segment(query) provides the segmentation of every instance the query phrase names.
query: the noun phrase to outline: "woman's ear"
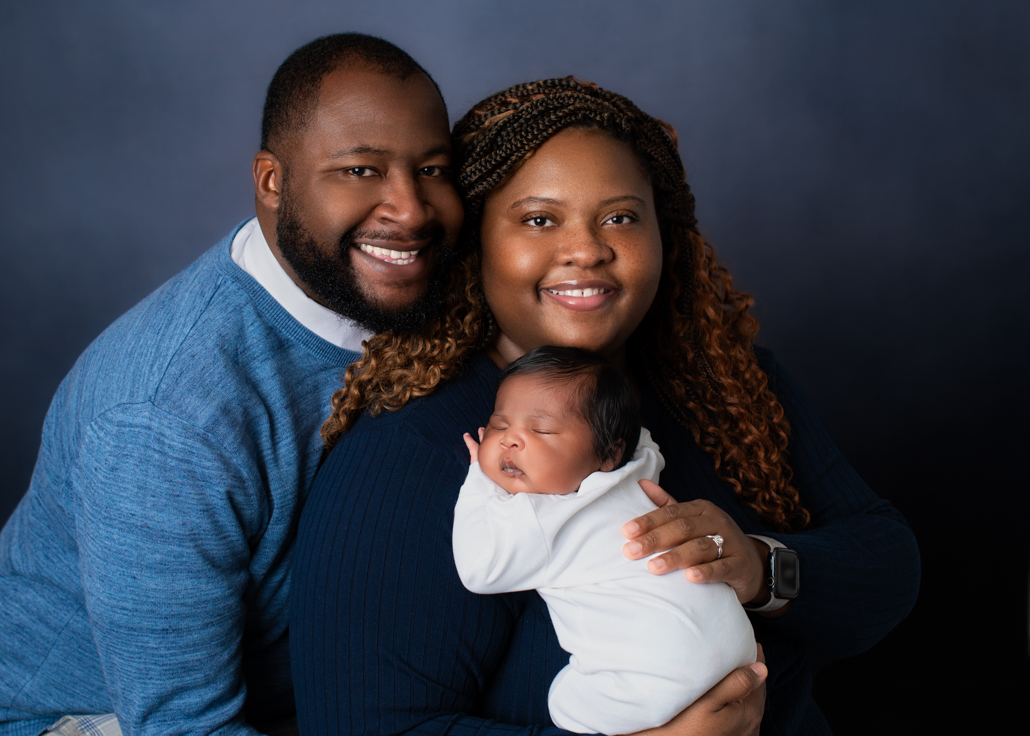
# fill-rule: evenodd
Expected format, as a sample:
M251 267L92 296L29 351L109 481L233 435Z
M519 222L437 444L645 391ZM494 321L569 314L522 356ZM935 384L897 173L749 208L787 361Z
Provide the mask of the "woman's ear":
M603 472L609 472L621 464L622 459L625 448L625 442L621 440L608 448L605 459L602 460L600 470Z

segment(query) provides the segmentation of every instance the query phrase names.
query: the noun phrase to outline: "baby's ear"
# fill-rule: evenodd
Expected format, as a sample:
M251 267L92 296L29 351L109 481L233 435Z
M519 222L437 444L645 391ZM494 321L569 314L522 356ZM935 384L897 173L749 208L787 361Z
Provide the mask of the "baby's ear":
M482 444L485 433L485 427L479 427L478 432L479 442Z
M611 446L606 454L606 458L602 461L600 469L603 472L609 472L617 467L621 462L623 454L625 450L625 442L620 439L617 443Z

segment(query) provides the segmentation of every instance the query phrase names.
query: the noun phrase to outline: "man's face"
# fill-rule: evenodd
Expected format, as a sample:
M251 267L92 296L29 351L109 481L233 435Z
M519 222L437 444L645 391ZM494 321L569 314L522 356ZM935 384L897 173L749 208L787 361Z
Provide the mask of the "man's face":
M300 286L317 301L373 331L408 330L419 326L438 309L444 258L452 250L463 220L462 207L452 181L450 137L444 103L428 78L419 72L404 81L360 66L345 66L324 77L315 113L282 153L283 170L276 228L276 246Z

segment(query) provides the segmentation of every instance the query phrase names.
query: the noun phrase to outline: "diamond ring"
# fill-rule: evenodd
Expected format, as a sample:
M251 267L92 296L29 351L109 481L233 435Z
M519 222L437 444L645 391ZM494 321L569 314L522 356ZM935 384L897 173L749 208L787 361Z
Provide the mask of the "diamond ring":
M706 535L707 538L712 539L717 546L718 551L716 559L722 558L723 550L724 538L718 534L712 535Z

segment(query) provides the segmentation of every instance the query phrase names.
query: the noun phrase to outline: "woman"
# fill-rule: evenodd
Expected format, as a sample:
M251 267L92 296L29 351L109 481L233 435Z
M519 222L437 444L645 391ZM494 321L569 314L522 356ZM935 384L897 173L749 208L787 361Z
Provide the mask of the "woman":
M414 335L379 335L348 373L322 432L331 452L307 500L294 559L292 649L300 725L311 732L403 733L508 733L548 727L547 687L569 658L558 645L545 608L535 593L475 597L460 586L451 556L450 531L454 501L469 465L461 434L481 425L490 412L499 368L540 344L574 345L598 351L616 362L637 385L644 421L667 459L661 487L648 490L662 508L627 525L627 557L673 548L649 563L655 573L688 567L688 580L730 583L742 603L779 609L751 616L770 668L762 733L829 733L829 728L811 697L812 662L856 654L873 644L911 610L918 585L918 551L901 515L871 492L841 457L798 390L767 352L751 348L758 324L747 312L752 300L731 287L730 277L699 234L673 131L620 96L569 78L515 86L476 105L455 128L468 235L439 319ZM669 734L754 733L760 688L730 708L712 704L731 687L724 682L659 731ZM771 598L766 579L767 541L798 552L803 588L793 604Z

